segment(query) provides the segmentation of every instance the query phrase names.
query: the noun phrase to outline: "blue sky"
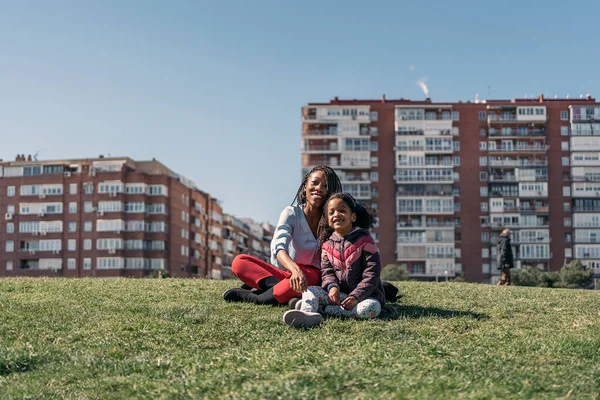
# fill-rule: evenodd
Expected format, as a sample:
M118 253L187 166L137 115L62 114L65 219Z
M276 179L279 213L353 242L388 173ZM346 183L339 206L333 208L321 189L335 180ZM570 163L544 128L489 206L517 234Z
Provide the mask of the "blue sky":
M3 139L0 158L12 159L16 153L39 153L41 159L83 156L93 157L99 154L128 155L136 159L157 159L197 182L198 186L222 200L226 212L275 222L281 209L292 201L300 180L300 107L308 102L327 101L337 95L341 98L380 98L384 92L388 98L425 98L415 81L426 76L433 101L474 100L476 92L485 99L491 86L491 98L509 98L541 94L577 97L586 91L599 98L600 27L594 20L600 13L600 2L584 1L571 5L556 1L458 1L450 2L321 0L289 1L140 1L37 1L21 2L0 0L0 132Z

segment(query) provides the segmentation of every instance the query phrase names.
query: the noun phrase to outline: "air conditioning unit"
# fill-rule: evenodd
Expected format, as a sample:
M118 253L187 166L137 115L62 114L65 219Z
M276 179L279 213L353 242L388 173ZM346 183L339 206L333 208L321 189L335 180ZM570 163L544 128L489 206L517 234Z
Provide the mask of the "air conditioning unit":
M46 236L47 235L47 231L40 231L40 235L42 236Z
M117 234L121 234L121 230L116 230L115 233Z
M54 249L53 254L60 254L60 250L55 250Z
M110 254L114 254L116 253L116 249L109 249L108 252Z
M104 215L104 211L100 210L98 210L97 213L98 216L102 216Z
M39 195L40 200L41 199L45 199L46 197L46 195L42 193L42 194Z
M39 234L39 232L38 231L34 231L33 234L33 236L38 236Z
M35 250L31 250L28 252L32 255L35 255L36 254Z
M108 194L112 197L116 197L117 196L117 192L110 192L110 194Z
M6 213L5 215L5 219L8 220L12 220L13 216L14 215L10 213Z
M41 212L39 213L38 214L39 217L44 217L45 215L45 213L43 212Z
M65 177L71 177L71 172L69 171L65 171L64 174Z
M92 166L89 170L89 175L91 176L95 176L96 174L96 169L93 167Z

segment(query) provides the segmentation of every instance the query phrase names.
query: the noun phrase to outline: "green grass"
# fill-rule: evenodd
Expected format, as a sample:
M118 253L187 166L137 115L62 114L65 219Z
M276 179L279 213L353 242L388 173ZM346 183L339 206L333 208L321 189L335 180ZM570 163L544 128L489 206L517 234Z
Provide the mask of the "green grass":
M110 399L115 398L426 398L599 398L600 388L600 300L598 292L573 290L489 286L463 283L401 283L400 318L390 321L360 321L327 319L320 328L296 331L282 324L281 317L286 308L225 303L221 298L222 291L237 283L199 280L154 279L82 280L72 279L0 279L0 398Z

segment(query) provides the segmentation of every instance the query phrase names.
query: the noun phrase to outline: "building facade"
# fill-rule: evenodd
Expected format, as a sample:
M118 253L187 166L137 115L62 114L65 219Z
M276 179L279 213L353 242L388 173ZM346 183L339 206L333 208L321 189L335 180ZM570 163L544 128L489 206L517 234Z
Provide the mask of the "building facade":
M270 262L270 244L274 228L268 224L260 224L249 218L238 218L230 214L226 214L224 219L225 223L224 230L224 240L223 244L224 252L223 278L232 278L231 265L235 257L240 254L247 254L253 256L266 262Z
M18 157L15 162L0 162L0 227L0 275L89 277L144 276L160 271L175 277L193 277L221 279L223 270L223 211L219 201L197 188L193 182L172 171L158 161L135 161L129 158L109 158L39 161Z
M600 272L600 210L600 105L591 97L579 99L523 99L444 103L403 100L341 100L336 98L328 103L312 103L302 108L302 172L306 173L315 164L328 164L337 171L346 190L362 201L379 210L380 222L373 235L380 248L383 264L398 263L404 265L414 278L429 279L464 274L470 282L494 282L499 274L495 261L496 240L504 227L511 229L517 267L534 266L547 270L559 270L564 263L576 257Z

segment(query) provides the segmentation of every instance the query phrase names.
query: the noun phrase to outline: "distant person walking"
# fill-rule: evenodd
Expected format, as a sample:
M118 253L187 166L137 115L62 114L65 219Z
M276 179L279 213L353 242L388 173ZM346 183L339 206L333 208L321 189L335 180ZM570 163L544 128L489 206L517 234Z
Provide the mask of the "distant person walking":
M497 285L510 285L511 283L510 269L514 267L514 262L509 229L504 229L499 236L497 243L497 266L501 271L501 275L500 279L497 283Z

